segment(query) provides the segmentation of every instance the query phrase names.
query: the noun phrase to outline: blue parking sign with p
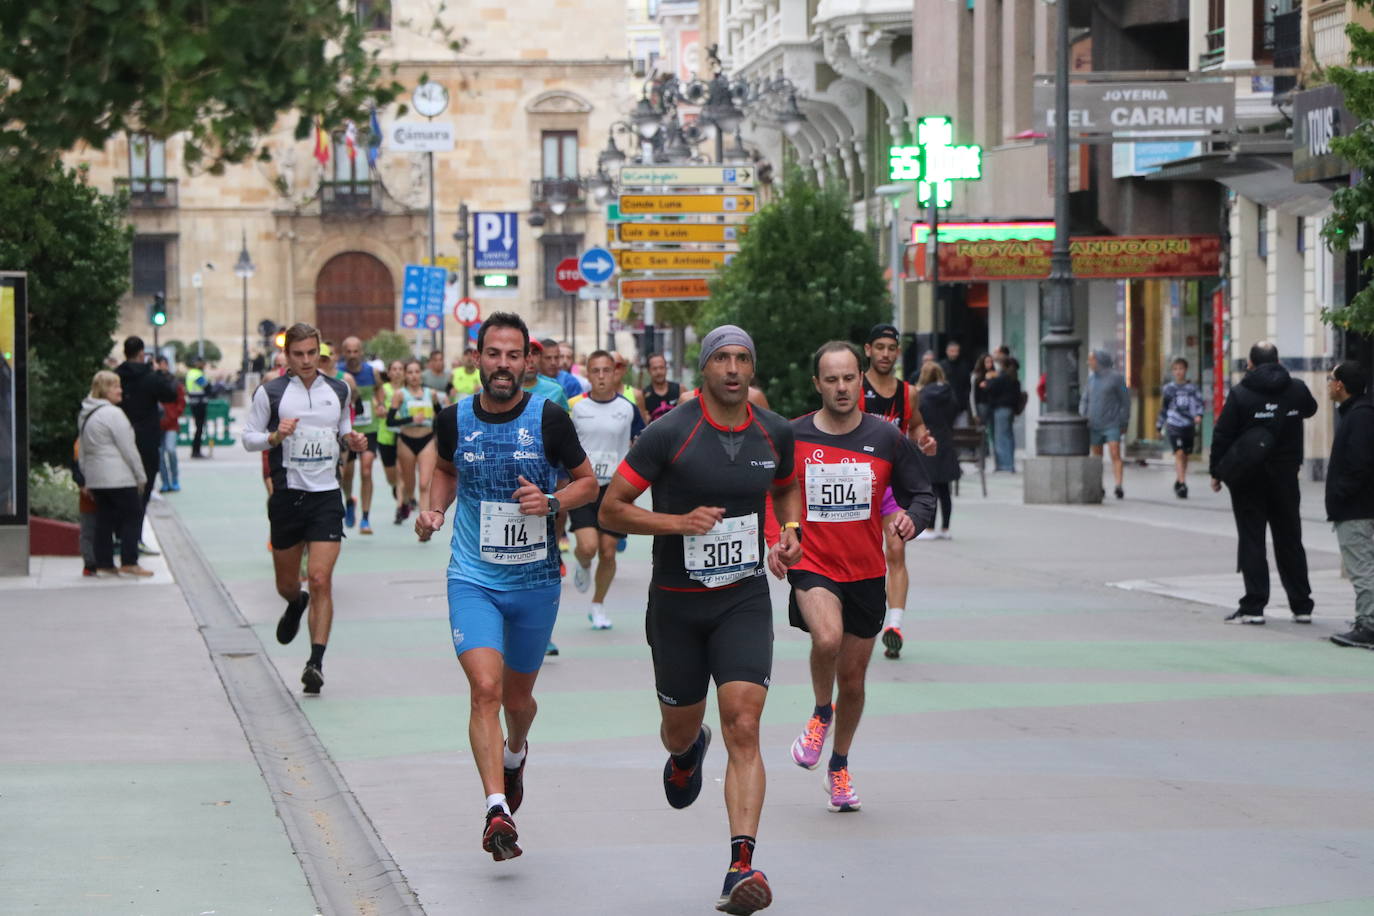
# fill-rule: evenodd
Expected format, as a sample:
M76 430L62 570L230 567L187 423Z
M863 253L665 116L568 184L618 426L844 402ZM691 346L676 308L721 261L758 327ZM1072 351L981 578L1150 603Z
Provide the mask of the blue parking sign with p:
M509 271L518 269L518 227L517 214L513 212L474 212L472 234L474 250L474 269L479 270L502 270Z

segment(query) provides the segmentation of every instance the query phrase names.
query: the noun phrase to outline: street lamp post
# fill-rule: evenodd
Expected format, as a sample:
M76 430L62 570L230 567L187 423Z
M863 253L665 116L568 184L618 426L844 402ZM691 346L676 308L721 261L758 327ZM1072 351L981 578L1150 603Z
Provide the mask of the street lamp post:
M1055 202L1055 233L1045 299L1047 331L1041 342L1045 354L1046 408L1036 428L1036 459L1026 463L1025 501L1048 503L1093 503L1102 501L1101 462L1088 456L1088 426L1070 399L1071 382L1076 370L1079 339L1074 335L1073 274L1070 244L1069 169L1069 3L1065 0L1046 0L1057 6L1056 113L1053 139Z
M893 314L892 319L893 323L900 331L902 327L901 291L899 270L900 250L900 208L902 196L915 188L911 183L892 183L879 186L874 189L875 195L891 201L892 209L890 232L889 265L891 273L890 288Z
M246 246L246 230L242 238L242 247L234 269L235 275L242 279L242 360L239 386L241 390L246 390L247 376L250 367L248 328L248 280L254 276L255 268Z

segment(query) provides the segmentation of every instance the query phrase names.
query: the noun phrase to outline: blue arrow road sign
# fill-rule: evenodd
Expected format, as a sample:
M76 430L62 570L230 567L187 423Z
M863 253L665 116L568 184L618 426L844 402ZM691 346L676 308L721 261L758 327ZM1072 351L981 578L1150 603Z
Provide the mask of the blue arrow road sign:
M595 246L581 254L578 264L579 271L584 279L590 284L601 285L614 274L616 266L615 261L610 252L603 247Z
M518 269L518 229L517 214L513 212L473 212L474 270L497 270L512 271Z
M401 326L410 329L422 326L436 330L442 326L444 298L448 272L446 268L407 264L405 268L401 315Z

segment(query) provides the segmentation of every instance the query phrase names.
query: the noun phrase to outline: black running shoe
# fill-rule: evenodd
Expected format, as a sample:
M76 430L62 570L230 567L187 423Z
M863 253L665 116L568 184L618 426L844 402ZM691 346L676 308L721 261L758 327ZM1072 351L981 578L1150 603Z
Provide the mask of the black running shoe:
M1374 650L1374 632L1361 626L1357 623L1350 631L1341 634L1331 635L1330 641L1340 646L1361 648Z
M487 813L481 848L491 854L495 861L503 861L520 856L522 851L517 842L518 834L512 817L501 806L497 805L490 808Z
M1242 610L1238 610L1224 619L1224 623L1229 624L1260 625L1265 625L1265 620L1263 613L1255 614Z
M671 754L665 764L663 776L665 793L668 802L674 809L682 809L691 805L699 795L702 785L702 772L705 754L710 745L712 734L710 727L703 723L697 742L701 745L696 766L688 770L678 767Z
M504 786L503 790L508 805L512 814L519 810L523 797L523 775L529 752L528 742L526 742L524 757L519 766L513 769L503 767Z
M896 627L888 627L882 632L881 641L885 648L885 657L891 659L895 659L900 657L900 653L904 643L900 628Z
M302 591L299 598L294 602L289 603L279 620L276 631L276 637L278 642L283 645L291 644L298 632L301 620L309 604L309 592Z
M304 693L308 695L318 695L324 682L321 668L307 661L301 679L304 689Z
M1114 494L1116 499L1124 499L1124 490L1122 486L1116 486L1114 489Z
M732 868L726 875L723 891L716 904L716 910L735 916L746 916L769 906L772 901L771 890L763 872L749 868Z
M1177 496L1181 499L1188 499L1188 488L1186 483L1179 483L1176 488Z

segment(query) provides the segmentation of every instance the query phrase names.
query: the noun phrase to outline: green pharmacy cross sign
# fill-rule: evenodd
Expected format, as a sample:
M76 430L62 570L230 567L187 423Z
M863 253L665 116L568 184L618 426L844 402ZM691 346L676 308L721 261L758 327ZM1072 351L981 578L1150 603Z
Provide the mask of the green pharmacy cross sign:
M953 180L977 180L981 178L982 148L974 145L954 146L952 119L948 117L926 117L918 119L916 132L917 144L912 146L894 146L890 148L890 181L918 181L918 200L921 206L930 206L933 193L936 205L941 208L950 207L953 195Z

